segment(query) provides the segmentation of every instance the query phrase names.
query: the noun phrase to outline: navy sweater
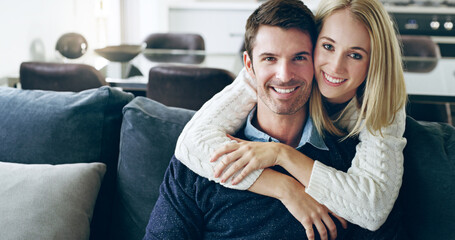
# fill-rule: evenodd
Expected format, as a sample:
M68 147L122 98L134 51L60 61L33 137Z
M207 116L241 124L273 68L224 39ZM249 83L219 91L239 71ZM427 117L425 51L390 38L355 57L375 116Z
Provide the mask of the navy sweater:
M289 212L279 200L249 192L229 189L196 174L187 168L174 156L171 160L160 189L160 194L147 227L145 239L306 239L305 229ZM300 151L313 159L317 159L325 164L343 171L347 170L355 153L355 146L358 142L357 139L349 139L340 143L336 137L325 137L325 142L330 151L319 150L308 144L303 146ZM337 220L335 220L339 236L343 235L344 231ZM275 170L286 173L284 169L274 166Z

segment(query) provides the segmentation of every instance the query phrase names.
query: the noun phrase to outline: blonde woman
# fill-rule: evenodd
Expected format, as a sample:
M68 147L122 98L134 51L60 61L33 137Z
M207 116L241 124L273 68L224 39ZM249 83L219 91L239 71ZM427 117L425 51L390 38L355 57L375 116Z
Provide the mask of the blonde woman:
M403 167L403 149L407 141L403 137L405 126L405 110L406 94L402 66L400 46L391 21L383 6L376 0L323 0L318 7L315 18L320 33L314 50L315 81L310 102L310 114L320 134L333 134L347 137L358 137L360 141L356 148L356 154L347 172L340 171L309 158L293 148L280 143L263 143L243 141L226 135L233 134L241 127L257 100L254 82L246 69L242 70L236 80L202 107L184 129L177 143L175 156L192 170L198 174L222 184L226 187L242 190L249 190L260 194L273 196L269 191L261 191L266 187L273 191L273 184L261 188L260 184L274 181L261 181L263 169L275 165L280 165L304 185L308 194L332 212L348 221L370 230L376 230L385 222L395 203L402 183ZM298 219L304 226L319 221L320 215L313 218ZM248 45L255 44L246 38L247 54L251 55ZM310 238L312 231L305 227ZM285 93L291 93L294 89L286 89Z

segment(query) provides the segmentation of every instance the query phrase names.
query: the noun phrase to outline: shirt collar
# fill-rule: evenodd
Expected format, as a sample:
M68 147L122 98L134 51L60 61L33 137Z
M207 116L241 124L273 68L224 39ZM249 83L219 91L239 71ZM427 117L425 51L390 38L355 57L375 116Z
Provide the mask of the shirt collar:
M302 148L306 143L310 144L316 148L322 150L329 150L323 140L322 136L318 132L313 123L311 116L309 116L305 124L299 144L297 148L298 149ZM244 131L245 137L251 141L264 142L278 142L280 141L259 130L252 125L252 121L253 117L256 113L256 107L251 110L248 116L245 127Z

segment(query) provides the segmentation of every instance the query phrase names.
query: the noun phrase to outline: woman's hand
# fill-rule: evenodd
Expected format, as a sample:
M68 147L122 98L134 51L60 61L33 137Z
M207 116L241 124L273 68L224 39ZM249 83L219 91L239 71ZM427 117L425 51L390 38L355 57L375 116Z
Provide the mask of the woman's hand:
M291 176L266 168L256 181L248 190L255 193L271 197L280 200L288 210L302 225L305 229L308 239L314 239L315 235L313 226L315 226L322 239L328 239L328 235L330 234L330 239L334 240L337 236L337 229L333 220L330 216L330 212L325 206L320 204L305 192L305 187L299 182ZM344 228L347 228L347 222L343 219L333 214L340 222Z
M278 164L278 155L280 151L280 147L281 143L269 142L254 142L242 140L229 135L227 135L230 139L237 141L237 143L229 143L214 152L210 161L213 162L221 159L217 164L214 171L214 176L222 178L219 180L224 183L234 174L240 171L240 173L232 180L232 184L235 185L241 181L251 172L258 169L264 169ZM227 166L232 163L232 165L223 173Z
M336 239L337 235L337 228L329 213L332 213L325 206L320 204L304 191L304 187L296 181L294 184L290 184L292 187L279 199L294 217L302 224L306 231L307 236L309 240L314 239L315 237L313 226L315 226L322 240L323 239L328 239L329 234L331 240ZM337 218L345 229L347 228L347 222L342 218L334 214L331 214Z

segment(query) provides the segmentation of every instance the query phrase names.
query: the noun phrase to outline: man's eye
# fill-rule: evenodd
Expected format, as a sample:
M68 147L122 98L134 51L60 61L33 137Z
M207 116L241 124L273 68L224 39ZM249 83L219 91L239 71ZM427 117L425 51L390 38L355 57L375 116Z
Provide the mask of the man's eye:
M355 53L350 53L352 54L348 55L354 59L359 60L363 58L361 54Z
M268 61L273 61L276 59L273 57L267 57L263 60Z
M296 56L295 59L296 60L298 61L307 60L307 57L303 56Z
M333 50L333 45L329 44L325 44L321 45L326 49L329 50Z

